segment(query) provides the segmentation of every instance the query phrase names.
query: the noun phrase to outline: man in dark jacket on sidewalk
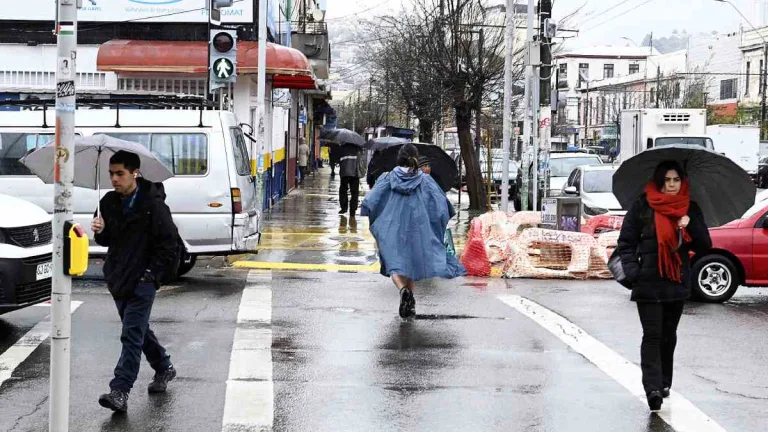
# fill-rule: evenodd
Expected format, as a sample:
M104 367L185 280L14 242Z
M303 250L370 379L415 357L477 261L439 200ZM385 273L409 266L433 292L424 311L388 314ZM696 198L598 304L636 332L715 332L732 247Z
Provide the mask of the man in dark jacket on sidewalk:
M361 148L348 144L339 147L338 151L339 171L341 178L341 183L339 193L339 201L341 209L339 214L345 214L349 210L350 216L354 216L357 210L359 201L359 196L360 178L365 176L366 167L364 154ZM348 195L351 191L351 201Z
M143 352L155 373L153 381L149 384L148 391L154 393L164 392L176 373L169 356L149 327L149 319L159 282L173 270L178 258L178 233L165 200L166 195L162 183L154 183L139 177L140 159L136 154L120 150L110 158L110 176L114 190L106 194L100 202L101 216L93 219L92 226L96 243L109 249L103 269L107 285L115 301L122 324L122 351L114 372L115 376L110 383L110 392L99 397L99 403L104 407L120 412L127 411L127 399L137 377Z

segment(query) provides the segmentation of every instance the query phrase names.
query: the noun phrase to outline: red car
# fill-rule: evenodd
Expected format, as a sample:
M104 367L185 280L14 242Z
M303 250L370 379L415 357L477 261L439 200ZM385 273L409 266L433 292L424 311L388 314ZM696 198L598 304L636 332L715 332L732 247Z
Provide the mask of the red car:
M692 278L693 292L694 296L703 302L718 303L725 302L734 295L739 286L768 286L768 201L760 201L747 211L742 218L720 227L710 229L713 246L712 250L706 255L694 258Z

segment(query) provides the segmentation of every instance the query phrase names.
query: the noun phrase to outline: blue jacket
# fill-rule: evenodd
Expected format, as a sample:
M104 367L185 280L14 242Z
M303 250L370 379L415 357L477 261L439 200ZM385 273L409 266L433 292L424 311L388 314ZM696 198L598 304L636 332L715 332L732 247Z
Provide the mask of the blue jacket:
M455 257L447 253L444 243L444 237L448 222L456 213L443 191L431 176L425 175L420 171L413 173L397 168L392 172L383 174L376 182L374 187L367 195L362 204L362 215L369 217L371 232L377 242L383 275L388 276L395 274L407 277L415 281L437 277L452 278L466 274L465 270Z

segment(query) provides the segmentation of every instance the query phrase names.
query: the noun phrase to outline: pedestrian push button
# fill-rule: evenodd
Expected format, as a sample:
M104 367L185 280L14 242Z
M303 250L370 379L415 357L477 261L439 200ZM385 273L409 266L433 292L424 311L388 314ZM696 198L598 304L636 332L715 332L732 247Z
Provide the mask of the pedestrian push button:
M69 221L64 222L64 274L70 276L81 276L86 272L88 264L89 239L81 225Z

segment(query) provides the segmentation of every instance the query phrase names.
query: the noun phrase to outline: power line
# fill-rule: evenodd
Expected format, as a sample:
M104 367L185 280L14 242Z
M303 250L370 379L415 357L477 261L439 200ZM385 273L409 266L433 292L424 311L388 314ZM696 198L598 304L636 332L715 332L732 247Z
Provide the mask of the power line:
M612 21L633 11L655 0L647 0L639 4L634 7L627 10L619 14L597 24L587 29L582 31L582 33L585 32L590 31L602 25Z
M592 16L586 18L581 24L582 25L594 19L603 15L604 13L609 12L628 2L633 0L625 0L621 2L602 11L601 12L592 14Z

